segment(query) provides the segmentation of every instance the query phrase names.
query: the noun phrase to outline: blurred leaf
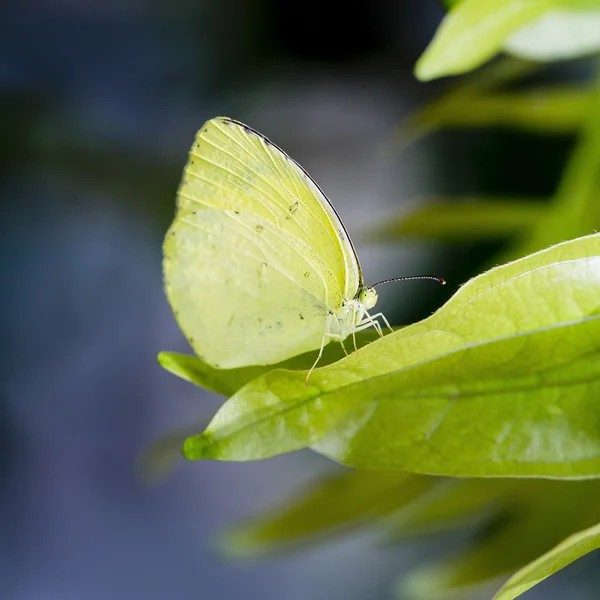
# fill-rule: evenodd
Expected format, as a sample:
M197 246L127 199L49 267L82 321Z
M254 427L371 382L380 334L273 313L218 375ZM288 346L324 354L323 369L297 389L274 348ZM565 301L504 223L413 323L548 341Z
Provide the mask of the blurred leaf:
M417 63L415 71L417 78L426 81L438 77L463 73L479 66L500 51L510 36L554 10L563 8L576 10L599 6L597 0L513 0L463 0L452 8L442 22L434 38ZM547 42L546 37L542 36L539 43L544 46Z
M442 22L433 39L417 63L415 73L418 79L426 81L441 76L463 73L477 67L498 52L509 35L546 12L557 4L557 0L531 0L524 2L517 0L463 0L451 9Z
M553 202L549 205L543 218L539 219L535 228L526 236L520 244L510 249L500 260L505 260L529 254L559 241L588 234L600 228L600 204L599 199L600 181L600 79L599 79L582 126L580 137L563 174Z
M480 98L502 96L497 90L508 84L521 80L540 68L539 64L510 57L502 57L479 70L457 80L438 98L423 108L417 110L410 114L396 126L382 145L382 150L388 153L399 145L406 146L417 141L424 136L441 127L462 125L464 120L468 126L471 111L464 109L471 102L477 103ZM571 92L576 93L575 88L565 88L563 90L565 96ZM574 106L577 101L571 98ZM570 100L564 100L566 106ZM564 111L569 109L565 106Z
M442 5L446 8L448 9L456 5L457 4L463 0L441 0Z
M600 548L600 524L570 536L544 555L533 561L511 577L508 581L494 597L494 600L513 600L551 575L588 553Z
M427 600L453 598L459 592L494 580L534 560L565 537L581 528L597 521L600 514L596 501L600 487L598 481L573 482L567 483L547 481L520 482L519 493L504 523L479 540L470 545L465 552L437 564L413 571L401 583L399 591L416 600Z
M534 62L510 56L502 56L493 62L485 65L475 73L469 73L457 80L452 81L447 95L462 96L472 96L479 95L503 88L509 84L513 84L540 70L544 65Z
M282 546L287 547L322 537L385 516L415 502L439 482L436 478L408 474L400 472L370 471L351 471L318 483L305 493L295 494L281 509L271 509L262 517L254 518L233 528L222 536L220 546L228 554L234 556L256 555L260 553L280 551Z
M270 509L265 514L238 525L223 534L219 545L225 553L235 557L280 551L282 547L292 547L333 535L354 526L361 526L370 521L385 518L385 528L392 527L392 539L462 525L503 505L507 499L513 497L517 481L505 479L480 480L476 479L453 480L409 474L397 471L350 471L320 482L305 492L294 493L281 508Z
M269 371L278 368L283 368L291 370L307 370L314 364L318 351L312 351L274 365L246 367L234 369L217 369L207 364L196 356L170 352L160 352L157 358L160 365L169 372L189 382L214 392L228 397L232 395L248 382ZM341 344L331 343L324 348L320 364L325 365L338 361L345 356ZM359 349L380 337L373 329L356 333L356 342Z
M135 470L140 480L147 485L158 484L175 466L177 461L182 459L181 450L182 443L187 437L200 429L206 427L208 421L204 420L193 424L179 428L167 434L162 436L141 453L136 461Z
M28 146L28 140L34 131L39 129L47 116L48 108L48 97L39 90L13 87L9 82L11 78L3 78L0 82L0 113L6 115L10 115L10 119L6 119L0 132L0 167L3 181L9 177L26 162L30 168L31 158L31 150Z
M392 516L389 521L391 525L390 538L396 540L411 536L462 526L498 511L513 494L522 482L517 479L454 479L437 486L433 493L428 494L423 500L407 510Z
M580 127L593 99L590 91L584 88L563 86L520 92L474 95L470 92L464 94L452 93L443 96L426 107L415 112L395 128L391 138L386 143L388 147L395 146L405 147L438 130L450 127L483 127L500 126L511 127L546 134L559 134L572 132Z
M577 477L600 474L600 433L596 421L596 401L600 388L600 234L567 242L490 271L466 283L435 315L376 341L337 363L315 370L307 389L304 374L280 369L263 374L240 389L219 411L203 434L186 439L183 453L188 459L255 460L310 446L341 463L368 468L392 468L425 473L468 476L500 475Z
M533 202L525 198L521 199L509 198L505 199L470 198L459 201L438 199L430 200L424 207L407 214L405 210L396 217L391 216L383 225L365 233L366 241L396 241L404 238L447 242L475 241L504 238L531 228L547 212L547 203Z
M504 46L505 50L518 56L534 60L548 61L573 58L594 53L600 51L600 2L589 1L590 6L588 10L583 7L576 7L572 11L567 4L562 9L550 11L541 18L519 30L509 37Z

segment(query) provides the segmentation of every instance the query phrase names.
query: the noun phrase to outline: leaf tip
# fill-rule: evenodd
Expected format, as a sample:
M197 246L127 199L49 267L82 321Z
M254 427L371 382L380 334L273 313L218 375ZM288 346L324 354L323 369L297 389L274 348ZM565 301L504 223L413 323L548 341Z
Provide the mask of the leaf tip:
M428 56L427 52L418 59L418 60L415 66L414 73L416 78L420 81L426 82L436 78L440 76L439 69L435 69L435 63L433 64L433 68Z
M251 533L245 530L233 529L225 531L218 535L215 541L216 549L223 557L236 560L248 559L256 556L260 554L260 544Z
M182 448L182 453L185 458L189 460L199 460L208 457L208 449L212 443L212 436L206 433L190 437L188 437L184 442Z
M164 368L168 368L165 366L171 363L170 356L171 353L164 351L162 351L158 353L156 358L158 363Z

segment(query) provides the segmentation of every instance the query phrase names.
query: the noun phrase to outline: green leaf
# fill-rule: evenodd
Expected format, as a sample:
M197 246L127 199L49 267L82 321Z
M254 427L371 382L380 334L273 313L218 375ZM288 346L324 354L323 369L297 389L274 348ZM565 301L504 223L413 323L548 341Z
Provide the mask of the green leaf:
M443 5L448 9L451 8L463 0L441 0Z
M390 538L396 540L444 529L460 527L495 513L506 504L506 500L514 496L515 489L522 485L522 480L493 478L495 479L454 479L445 481L439 485L421 501L408 510L399 512L388 520L391 525Z
M550 11L540 19L524 27L509 37L504 46L505 50L518 56L534 60L545 61L574 58L598 52L600 48L600 2L591 2L588 10L582 7L571 10L566 6L562 9Z
M366 240L380 242L410 239L451 242L476 241L503 238L519 233L523 233L535 225L547 210L547 204L540 202L533 202L529 199L501 198L468 198L458 200L454 197L451 201L440 199L429 200L424 207L406 215L406 211L395 217L391 216L383 225L365 233Z
M474 479L448 480L393 471L370 471L354 470L319 482L304 491L297 491L280 506L269 509L262 516L254 517L233 527L220 536L219 544L223 552L231 556L243 557L275 552L320 540L370 522L383 520L384 527L392 530L388 537L394 540L451 527L463 525L504 505L507 499L515 497L515 490L522 482L506 479L478 480Z
M600 523L570 536L551 550L526 566L510 578L494 597L494 600L513 600L551 575L588 553L600 548Z
M586 88L562 86L523 92L501 93L474 95L468 90L463 93L452 92L443 96L424 108L417 111L399 124L385 143L385 149L390 150L393 146L403 148L438 130L453 127L487 127L496 126L509 127L544 134L560 134L573 132L580 127L591 105L592 95Z
M527 564L551 548L566 536L581 528L597 521L599 514L596 499L600 489L598 481L571 482L539 481L520 482L515 489L518 493L506 510L505 518L494 528L488 529L488 533L476 540L464 551L434 565L415 570L400 582L400 591L416 600L450 599L475 586L489 583Z
M436 77L459 74L474 69L498 53L512 36L523 30L522 34L516 38L518 47L525 45L523 40L528 39L528 55L532 54L531 47L548 47L548 34L542 30L543 35L539 35L539 19L556 10L565 9L574 11L599 7L598 0L496 0L463 0L450 11L441 24L434 38L417 63L415 73L420 80L430 80ZM574 53L571 47L567 55L572 56ZM591 45L586 41L586 49ZM539 39L531 39L533 35ZM524 28L531 24L530 28Z
M359 471L347 472L319 483L304 492L297 493L280 508L271 509L261 517L256 517L225 532L220 539L220 547L226 554L238 557L273 552L309 541L314 541L385 516L413 503L437 485L438 479L397 472Z
M498 90L522 80L542 69L544 65L531 61L525 60L510 56L503 56L492 63L486 64L476 73L471 73L453 82L446 96L463 97L480 95Z
M213 368L196 356L170 352L159 352L157 359L160 365L169 372L187 381L213 392L226 396L231 396L247 383L262 374L277 368L284 368L292 370L307 370L314 364L318 351L312 351L275 365L246 367L226 370ZM320 364L326 365L339 360L344 356L343 350L340 344L331 343L324 348ZM360 348L378 338L376 331L363 331L356 334L357 347Z
M195 356L169 352L160 352L157 358L159 363L164 369L181 378L213 392L227 396L232 395L245 384L266 371L266 367L247 367L238 369L224 370L215 369Z
M500 114L504 124L508 125L510 107L505 105L501 108L493 107L486 112L487 117L478 117L486 108L487 97L504 99L507 95L497 91L509 84L515 84L541 68L541 64L510 57L503 57L473 73L454 81L442 95L423 107L412 112L396 126L381 145L381 150L384 155L415 142L442 127L493 125ZM569 121L569 112L576 113L581 97L577 101L578 89L566 87L551 88L548 90L553 97L550 102L557 114L559 123ZM518 118L519 126L529 128L526 112L529 112L535 130L535 123L542 120L542 114L551 110L546 102L542 102L542 109L536 109L535 102L536 96L534 92L520 94L513 92L508 98L517 98L517 104L521 105ZM574 114L571 119L577 120Z
M415 73L418 79L426 81L442 76L462 73L473 69L489 59L501 49L505 41L511 34L557 5L557 0L529 0L525 2L518 0L463 0L449 12L438 29L434 38L417 63Z
M546 213L532 230L520 243L509 250L502 258L504 260L529 254L556 242L588 234L600 229L600 209L599 194L600 172L600 109L600 78L590 96L590 103L582 125L579 140L567 163L555 196Z
M433 474L471 476L531 476L576 477L600 474L600 432L596 424L596 401L600 388L600 234L564 243L492 270L468 282L439 310L427 319L382 338L334 364L315 370L307 389L303 373L277 369L264 374L244 386L224 404L203 434L186 439L183 452L188 459L257 460L309 446L344 464L367 468L396 469Z

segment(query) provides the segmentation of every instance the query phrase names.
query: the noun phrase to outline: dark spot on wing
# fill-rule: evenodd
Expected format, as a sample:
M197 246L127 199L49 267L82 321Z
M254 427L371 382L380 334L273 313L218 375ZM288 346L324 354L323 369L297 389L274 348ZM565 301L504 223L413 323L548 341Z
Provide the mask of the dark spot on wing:
M311 275L310 274L308 271L304 273L304 277L307 278Z
M300 319L303 320L304 320L304 318L302 314L303 313L299 313Z
M266 144L272 147L278 151L283 155L289 160L297 164L294 160L289 157L283 150L264 135L251 127L241 122L230 118L226 117L222 118L222 122L227 125L235 125L239 127L244 130L248 134L256 136L262 140ZM303 171L305 170L299 165L297 166Z
M263 322L263 318L259 317L258 318L258 323L262 324Z
M289 206L289 214L285 217L287 221L288 220L291 219L291 215L293 215L296 211L298 207L298 201L296 201L296 202Z
M268 265L265 261L264 263L263 261L262 266L266 268Z
M234 212L237 216L238 215L241 213L237 210L234 210Z
M328 312L331 316L332 315L334 314L333 311L334 310L329 309Z
M278 327L282 327L282 323L281 321L277 321L276 323Z
M248 133L256 135L266 140L265 136L264 136L257 131L250 127L234 119L228 118L226 117L222 119L223 123L227 125L236 125L240 127Z
M259 224L257 225L256 226L256 231L261 233L264 228L264 226Z

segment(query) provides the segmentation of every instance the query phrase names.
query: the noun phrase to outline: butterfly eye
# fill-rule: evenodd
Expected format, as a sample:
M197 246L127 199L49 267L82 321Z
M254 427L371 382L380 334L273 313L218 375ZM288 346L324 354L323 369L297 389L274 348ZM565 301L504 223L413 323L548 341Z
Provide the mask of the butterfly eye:
M362 290L359 295L359 302L363 305L365 309L369 310L375 306L377 302L378 296L376 291L371 287L367 287Z

